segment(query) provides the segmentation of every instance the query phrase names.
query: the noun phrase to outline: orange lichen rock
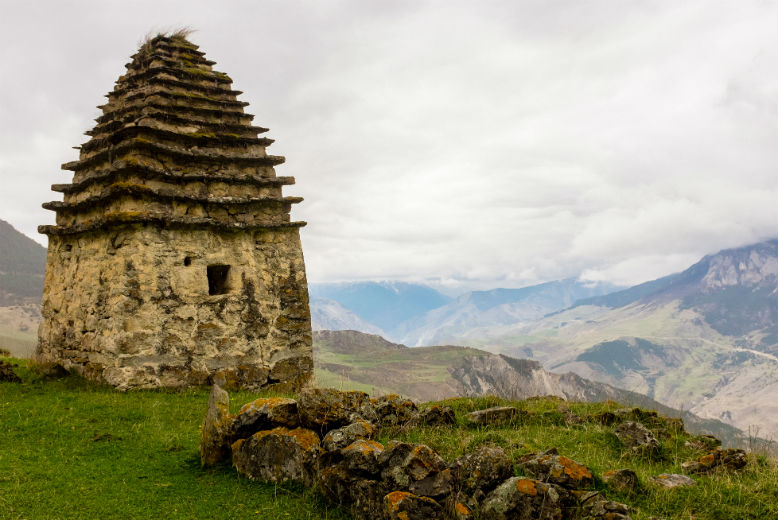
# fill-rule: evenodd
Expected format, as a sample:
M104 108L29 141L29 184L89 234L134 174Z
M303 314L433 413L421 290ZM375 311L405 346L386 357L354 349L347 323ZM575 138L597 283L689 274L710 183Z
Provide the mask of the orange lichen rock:
M39 231L48 236L49 245L37 359L44 364L56 363L119 388L174 387L216 383L225 388L299 389L312 375L312 343L308 293L299 230L305 223L290 220L291 207L303 199L283 196L281 187L294 183L294 178L276 176L275 168L285 159L265 152L274 140L262 136L268 129L254 125L228 75L213 70L214 63L181 34L154 37L144 43L117 81L77 159L61 167L74 173L70 183L51 186L65 198L43 206L56 212L56 225L39 226Z
M540 480L553 483L567 488L578 489L586 489L592 487L594 483L592 471L587 467L578 463L567 457L559 455L556 450L552 449L544 453L527 455L517 460L518 464L527 470Z
M300 428L292 430L282 427L271 430L261 431L244 440L236 441L232 446L232 458L233 464L239 473L253 480L268 482L294 482L311 486L315 479L317 462L321 452L319 438L313 431Z
M529 479L519 479L516 483L516 487L519 492L525 494L525 495L536 496L538 492L533 481Z
M412 493L401 491L395 491L386 495L384 499L384 516L390 520L435 520L444 518L443 508L434 500L430 498L416 495Z

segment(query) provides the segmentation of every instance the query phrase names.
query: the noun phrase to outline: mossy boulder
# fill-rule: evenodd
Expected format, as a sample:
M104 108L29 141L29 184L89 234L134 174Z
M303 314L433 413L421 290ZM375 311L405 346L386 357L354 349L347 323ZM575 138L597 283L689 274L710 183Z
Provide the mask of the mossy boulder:
M288 398L260 398L243 406L235 418L234 435L235 440L248 437L261 430L271 429L280 426L291 428L299 427L299 418L296 400Z
M371 423L362 419L361 418L346 426L329 431L324 437L322 441L322 446L325 451L334 451L342 449L360 439L374 439L377 432L376 427Z
M300 391L297 402L301 425L305 427L324 433L330 430L344 426L353 422L357 416L367 419L374 415L374 411L367 393L358 391L341 391L333 389L309 388Z
M314 432L303 428L290 429L281 427L271 430L258 432L247 439L241 439L232 444L232 460L237 472L251 479L267 482L292 482L310 486L315 481L318 459L321 452L319 436Z

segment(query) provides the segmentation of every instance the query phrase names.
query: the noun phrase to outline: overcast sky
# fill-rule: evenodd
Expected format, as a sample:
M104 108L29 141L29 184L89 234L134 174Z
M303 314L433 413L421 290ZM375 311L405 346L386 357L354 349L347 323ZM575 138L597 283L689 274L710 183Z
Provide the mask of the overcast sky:
M778 2L753 0L583 1L218 1L0 1L0 180L0 217L45 245L35 226L53 222L53 213L40 209L40 203L60 198L48 186L71 179L58 165L77 158L75 146L84 142L106 94L147 33L187 25L197 30L189 37L232 78L258 125L267 126L276 142L268 152L288 158L276 173L296 176L297 184L284 193L306 197L293 211L293 219L309 221L301 233L310 282L375 279L426 281L450 287L515 287L572 276L630 285L683 269L707 253L778 236Z

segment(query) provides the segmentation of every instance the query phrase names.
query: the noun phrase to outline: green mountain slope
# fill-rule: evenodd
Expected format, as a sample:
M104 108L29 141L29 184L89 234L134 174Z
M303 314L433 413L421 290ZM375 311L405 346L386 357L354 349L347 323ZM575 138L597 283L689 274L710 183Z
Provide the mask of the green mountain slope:
M478 342L468 338L470 344L511 355L530 356L552 371L572 371L584 377L637 391L676 408L688 410L705 417L715 418L771 438L778 438L778 299L778 241L772 240L751 246L724 251L707 256L684 272L609 295L584 300L571 308L546 317L532 324L481 331Z
M15 229L7 222L0 220L0 306L36 302L40 300L43 288L43 278L45 271L46 250L39 244Z
M389 342L379 336L352 331L316 331L313 336L316 386L329 386L346 390L360 390L372 393L397 393L423 401L462 396L475 396L492 395L507 399L524 399L536 396L554 395L571 401L584 402L615 401L628 405L654 409L667 416L683 417L688 429L697 433L710 432L734 445L743 443L742 431L716 420L704 420L688 412L683 412L664 405L644 395L585 379L573 373L559 374L545 371L539 362L490 353L478 349L450 346L439 346L411 348Z
M45 269L46 249L28 237L16 230L7 222L0 220L0 347L8 350L15 355L26 357L32 355L37 339L36 333L40 317L40 301L42 293Z

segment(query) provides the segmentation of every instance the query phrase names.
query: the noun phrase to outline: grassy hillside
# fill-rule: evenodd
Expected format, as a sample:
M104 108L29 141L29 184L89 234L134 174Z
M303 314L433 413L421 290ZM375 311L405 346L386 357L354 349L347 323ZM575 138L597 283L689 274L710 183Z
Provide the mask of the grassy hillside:
M533 357L554 372L572 371L586 378L639 392L675 408L682 408L704 417L719 419L745 430L755 425L766 438L778 439L778 407L774 394L778 386L778 362L770 350L757 351L750 345L739 345L736 338L722 335L707 323L699 311L682 307L680 299L662 304L634 304L612 309L593 306L581 306L552 315L532 324L497 332L494 336L470 343L480 348L509 355ZM610 352L603 356L603 349Z
M39 301L42 293L45 268L46 249L28 237L16 230L7 222L0 220L0 305L12 305L18 303Z
M316 492L289 485L274 486L247 481L227 467L201 470L197 450L200 424L206 408L208 390L119 392L110 388L94 385L72 376L62 380L37 380L21 361L22 384L0 382L0 518L58 518L145 519L162 515L170 519L224 518L303 519L345 519L349 516L317 496ZM661 472L679 472L681 463L700 454L684 445L685 436L672 435L663 440L663 458L655 462L623 456L611 431L598 423L567 424L563 415L568 410L583 417L620 406L616 403L587 404L565 403L555 399L534 399L512 403L494 398L447 400L456 411L458 424L453 427L381 431L380 442L395 438L428 444L449 461L482 443L500 444L512 456L553 448L592 468L598 476L609 469L629 467L636 471L647 488L636 496L613 493L598 479L596 486L612 498L635 507L634 520L647 520L651 515L671 519L778 518L778 472L774 461L764 456L752 456L745 471L696 477L698 486L669 492L651 487L646 479ZM499 404L511 404L528 412L520 422L497 429L475 429L464 426L465 412ZM257 395L237 391L231 395L233 412Z
M146 391L123 393L72 377L55 381L37 381L28 369L18 370L26 384L0 383L0 519L145 519L163 516L168 519L221 519L244 518L282 519L344 519L345 515L312 492L295 487L258 484L248 481L226 467L202 471L198 454L199 428L206 409L209 390L205 388L178 392ZM246 393L234 393L234 411L257 396Z
M37 331L40 320L40 307L36 304L27 304L23 305L0 306L0 348L5 348L17 357L29 357L33 354L37 341Z
M698 433L713 433L730 446L740 446L744 439L738 429L716 420L704 420L688 412L666 406L644 395L589 381L571 374L563 376L545 373L539 363L505 356L496 356L478 349L451 346L420 347L410 348L392 343L378 336L351 331L315 331L314 336L314 357L316 382L318 386L365 391L369 393L397 393L422 401L437 400L452 397L491 394L510 399L541 395L565 396L572 400L598 401L612 399L633 406L646 407L672 417L684 417L690 431ZM482 383L484 387L472 386L473 380ZM544 384L536 385L538 376Z

